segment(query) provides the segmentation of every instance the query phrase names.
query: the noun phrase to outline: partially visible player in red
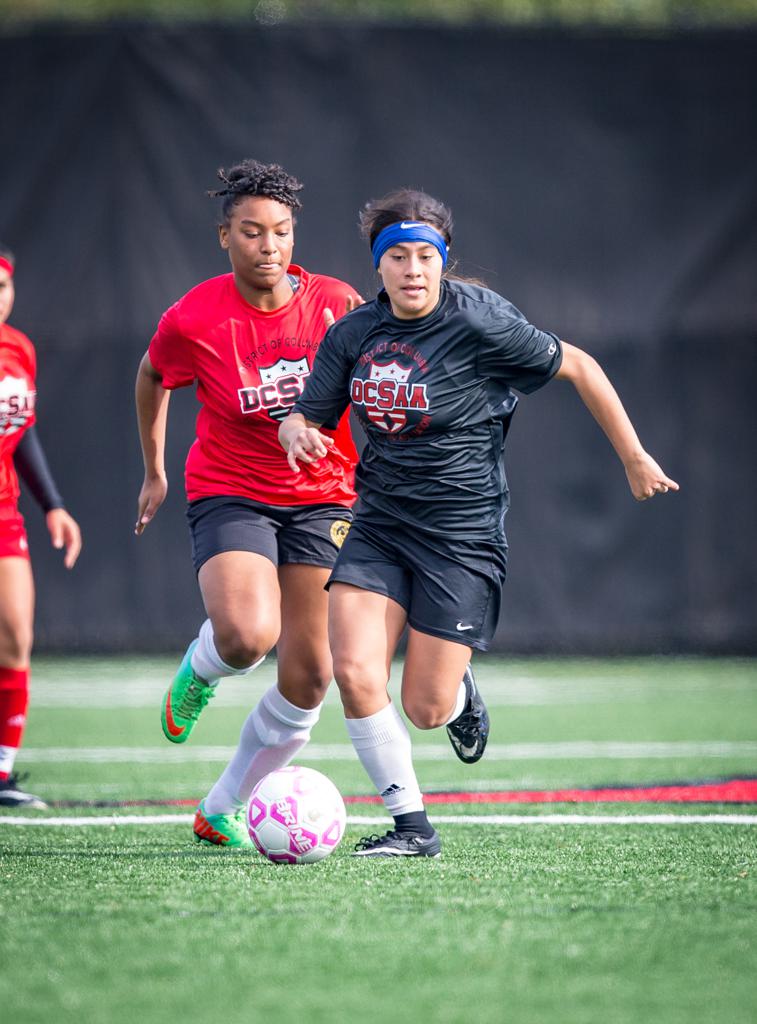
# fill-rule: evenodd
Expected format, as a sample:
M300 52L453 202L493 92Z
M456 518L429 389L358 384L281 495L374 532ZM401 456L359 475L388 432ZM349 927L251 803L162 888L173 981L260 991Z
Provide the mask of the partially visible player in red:
M309 738L333 673L327 634L327 596L324 586L350 523L356 454L347 422L327 424L335 446L313 472L294 473L282 457L277 438L278 427L301 392L328 323L362 301L345 282L308 272L291 263L300 183L278 166L247 160L219 174L224 187L209 194L223 198L219 238L230 259L232 272L201 283L176 302L163 316L138 371L135 397L146 476L138 499L137 535L149 524L166 496L165 435L170 391L195 384L200 407L196 437L186 460L185 478L194 565L207 615L162 701L162 728L168 741L185 742L222 677L250 673L276 644L278 679L246 719L235 756L196 811L194 837L217 845L251 846L243 812L254 784L268 772L286 765Z
M18 509L19 473L45 514L47 526L54 548L65 548L64 565L70 569L76 563L81 546L80 528L65 509L50 472L35 429L36 359L33 345L25 335L7 324L15 300L14 277L15 260L11 252L0 245L0 807L45 808L46 804L39 798L22 790L13 769L24 731L28 702L34 607L34 585L23 518Z

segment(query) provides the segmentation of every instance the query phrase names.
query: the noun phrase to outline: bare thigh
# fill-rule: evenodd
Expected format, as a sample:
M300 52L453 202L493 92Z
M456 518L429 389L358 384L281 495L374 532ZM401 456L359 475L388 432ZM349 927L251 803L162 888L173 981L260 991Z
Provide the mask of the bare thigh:
M416 727L423 729L435 728L445 723L452 713L465 669L471 658L471 648L445 639L422 633L410 627L402 683L402 701L405 712Z
M29 666L33 636L34 596L34 585L31 566L27 559L14 557L0 558L0 667L21 669Z
M406 622L406 612L402 606L388 597L344 583L332 583L329 594L329 635L334 664L334 674L347 718L364 718L376 713L386 707L389 701L387 691L392 659Z
M287 564L279 567L278 573L281 595L281 630L277 645L278 683L279 689L290 702L301 708L313 708L322 702L332 678L332 661L328 638L328 595L324 587L330 574L329 568L300 564Z
M245 668L267 654L278 640L281 626L281 597L277 568L268 558L255 553L243 551L231 551L212 556L199 570L198 579L206 611L212 624L216 647L222 660L233 668Z

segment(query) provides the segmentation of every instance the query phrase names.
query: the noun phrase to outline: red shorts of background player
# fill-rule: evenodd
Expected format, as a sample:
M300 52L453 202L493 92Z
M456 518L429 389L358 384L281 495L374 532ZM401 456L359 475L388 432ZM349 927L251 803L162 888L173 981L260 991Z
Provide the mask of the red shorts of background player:
M27 537L23 518L14 502L8 504L0 504L0 558L7 557L19 557L29 559L29 553Z

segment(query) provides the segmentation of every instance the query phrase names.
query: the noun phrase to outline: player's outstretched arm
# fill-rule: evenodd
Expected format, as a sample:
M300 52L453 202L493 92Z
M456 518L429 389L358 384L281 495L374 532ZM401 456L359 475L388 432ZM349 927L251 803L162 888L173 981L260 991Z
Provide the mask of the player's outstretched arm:
M300 413L292 413L283 420L279 429L279 442L287 453L287 459L291 469L296 473L300 472L297 460L310 464L317 461L328 454L328 449L334 445L334 438L319 432L319 425L307 420Z
M144 480L139 496L135 534L140 535L152 519L165 499L167 492L167 483L164 460L167 414L170 394L162 385L162 377L151 364L149 355L145 353L138 370L135 388L135 396L139 433L145 470Z
M571 381L576 388L582 400L604 431L624 466L632 495L641 502L657 494L680 490L678 483L668 477L654 459L645 451L615 390L599 364L587 353L563 341L563 361L555 377Z

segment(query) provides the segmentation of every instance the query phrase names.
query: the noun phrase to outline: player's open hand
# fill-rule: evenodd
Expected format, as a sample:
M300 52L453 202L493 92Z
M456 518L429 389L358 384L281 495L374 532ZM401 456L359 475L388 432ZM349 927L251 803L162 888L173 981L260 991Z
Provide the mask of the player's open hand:
M359 294L348 295L345 306L346 306L344 313L348 313L366 302ZM330 328L335 323L336 318L332 310L328 307L324 309L323 317L326 329Z
M138 500L138 513L134 531L136 535L140 535L151 521L165 499L167 492L167 478L163 475L144 479Z
M297 464L298 460L308 464L316 462L327 455L329 450L334 444L334 439L328 435L322 434L316 427L303 427L299 432L295 434L290 443L287 454L287 460L291 469L296 473L301 472Z
M657 495L679 490L679 484L667 476L653 458L647 452L642 452L625 466L626 473L633 496L639 501L644 501Z
M72 569L77 560L82 547L81 531L78 524L64 508L57 508L48 511L45 518L53 547L57 549L65 548L64 565L67 569Z

